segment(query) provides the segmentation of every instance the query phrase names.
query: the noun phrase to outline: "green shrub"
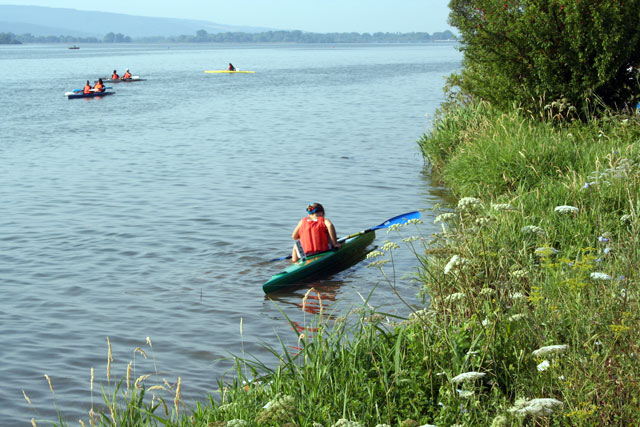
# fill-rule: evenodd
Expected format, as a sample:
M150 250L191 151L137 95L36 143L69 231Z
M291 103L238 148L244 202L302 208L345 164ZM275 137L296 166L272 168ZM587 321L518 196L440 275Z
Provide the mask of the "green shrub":
M460 31L461 49L464 53L463 68L460 74L452 77L450 83L459 86L463 93L484 99L506 110L515 102L528 110L542 114L548 112L565 116L573 112L584 116L601 102L606 106L618 108L635 106L640 96L637 71L630 68L640 66L640 0L582 1L576 0L450 0L450 23Z

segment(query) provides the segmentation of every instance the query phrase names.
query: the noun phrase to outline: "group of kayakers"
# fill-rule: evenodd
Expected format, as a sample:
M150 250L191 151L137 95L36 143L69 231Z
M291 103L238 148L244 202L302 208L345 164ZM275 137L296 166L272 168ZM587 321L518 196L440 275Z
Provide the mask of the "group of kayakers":
M88 93L97 92L104 92L105 88L101 78L100 77L93 87L91 85L89 80L87 80L85 85L83 89L83 93L88 94Z
M117 70L113 70L113 73L111 77L112 80L118 80L123 79L121 80L127 79L131 79L132 77L132 76L129 71L129 69L126 69L125 74L121 77L117 74Z
M102 78L99 78L93 87L91 85L89 80L87 80L85 85L83 89L83 93L85 94L97 92L105 92L105 87ZM112 80L120 80L131 79L132 77L131 73L127 68L124 74L121 78L118 74L117 70L113 70L113 73L111 77Z

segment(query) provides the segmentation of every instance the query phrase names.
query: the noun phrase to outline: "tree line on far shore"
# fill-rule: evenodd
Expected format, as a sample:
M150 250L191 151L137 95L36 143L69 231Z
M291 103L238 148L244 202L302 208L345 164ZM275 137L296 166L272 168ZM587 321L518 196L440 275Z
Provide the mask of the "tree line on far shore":
M378 32L374 33L310 33L299 31L270 31L258 33L231 32L211 34L204 30L198 30L195 35L184 35L167 37L161 36L135 38L119 33L108 32L102 39L95 37L53 36L36 36L29 33L18 35L11 33L0 33L0 44L45 43L126 43L134 42L147 43L159 43L163 42L174 43L418 43L456 40L455 35L449 31L429 33L423 32L399 33Z

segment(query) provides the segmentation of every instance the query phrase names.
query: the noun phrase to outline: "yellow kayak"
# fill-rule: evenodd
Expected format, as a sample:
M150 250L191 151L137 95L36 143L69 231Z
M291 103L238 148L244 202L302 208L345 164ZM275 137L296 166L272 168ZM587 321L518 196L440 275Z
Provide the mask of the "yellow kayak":
M255 71L242 71L238 70L234 71L226 70L206 70L203 72L208 73L255 73Z

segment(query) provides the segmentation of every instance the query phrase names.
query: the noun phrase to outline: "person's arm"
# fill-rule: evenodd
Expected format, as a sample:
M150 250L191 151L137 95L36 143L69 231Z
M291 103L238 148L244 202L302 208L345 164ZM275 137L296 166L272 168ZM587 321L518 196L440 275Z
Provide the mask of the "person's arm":
M336 232L335 228L332 222L326 218L324 220L327 227L332 246L335 248L340 248L342 244L337 241Z
M301 227L303 220L304 219L301 219L295 228L292 234L292 238L295 240L298 240L300 236L299 235L299 231Z

